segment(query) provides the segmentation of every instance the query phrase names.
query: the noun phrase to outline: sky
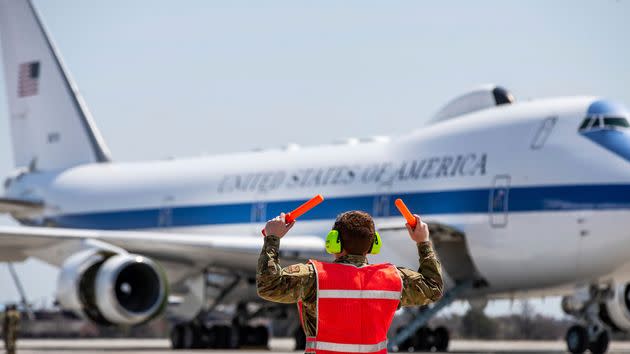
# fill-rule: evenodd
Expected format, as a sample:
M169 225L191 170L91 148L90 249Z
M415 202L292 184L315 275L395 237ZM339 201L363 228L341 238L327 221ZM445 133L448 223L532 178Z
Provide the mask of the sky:
M290 144L316 145L347 137L396 136L421 127L448 100L482 83L502 84L519 100L568 95L599 95L630 104L630 49L628 38L630 31L630 0L582 1L363 1L268 1L142 0L126 1L33 0L80 89L116 161L133 161L241 151ZM55 287L56 269L34 260L16 265L29 297L37 303L50 302ZM8 174L13 168L3 73L0 73L0 160L0 177ZM0 303L18 299L6 266L0 265ZM534 301L536 311L562 316L557 297ZM509 300L489 304L488 314L500 314L520 311ZM10 225L13 221L3 216L0 224ZM453 308L462 312L466 306L458 305Z

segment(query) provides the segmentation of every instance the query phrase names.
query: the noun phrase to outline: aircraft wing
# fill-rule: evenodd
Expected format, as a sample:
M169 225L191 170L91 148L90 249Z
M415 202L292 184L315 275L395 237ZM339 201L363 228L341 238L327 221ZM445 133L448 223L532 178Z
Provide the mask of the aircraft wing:
M261 236L183 234L160 232L113 231L82 229L71 229L36 227L0 227L0 261L20 261L32 256L56 266L61 266L65 259L80 250L93 247L107 249L117 252L127 252L147 256L161 263L168 275L170 283L175 283L208 267L217 267L254 273L263 241ZM320 257L325 253L323 239L314 236L287 235L282 241L282 248L280 256L284 262L303 261L309 258Z
M4 197L0 197L0 213L9 213L18 216L26 216L37 213L41 213L45 205L41 202L28 201L19 199L8 198Z
M434 249L438 256L445 272L446 283L453 281L459 283L466 281L473 281L480 284L484 282L469 252L467 235L457 227L452 225L434 220L424 220L428 225ZM401 226L401 222L390 222L392 223L381 224L379 228L379 233L385 238L390 238L398 237L406 240L408 238L406 228ZM397 253L409 252L409 250L402 249L398 249ZM403 245L407 242L398 242ZM397 232L403 234L396 236Z

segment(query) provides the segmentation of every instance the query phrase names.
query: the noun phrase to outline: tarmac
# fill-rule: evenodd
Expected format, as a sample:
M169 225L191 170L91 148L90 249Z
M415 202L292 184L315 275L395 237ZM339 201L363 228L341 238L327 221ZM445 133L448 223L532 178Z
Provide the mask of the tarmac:
M294 343L292 339L284 338L271 339L270 350L251 349L231 350L191 350L171 351L169 340L163 339L28 339L18 340L18 354L30 354L43 353L47 354L68 353L75 354L107 352L133 354L148 354L175 353L179 354L204 352L222 354L229 354L237 352L244 352L250 354L289 353L301 353L292 349ZM562 341L488 341L466 340L453 340L450 344L450 352L459 353L566 353L566 344ZM630 342L612 342L608 353L630 353Z

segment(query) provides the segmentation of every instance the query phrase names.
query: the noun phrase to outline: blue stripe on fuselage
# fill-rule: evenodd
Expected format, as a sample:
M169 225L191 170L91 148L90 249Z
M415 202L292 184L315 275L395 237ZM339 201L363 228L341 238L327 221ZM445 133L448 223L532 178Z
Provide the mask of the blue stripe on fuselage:
M60 227L103 229L126 229L155 228L160 226L179 227L244 223L252 222L253 209L259 202L230 204L174 207L167 210L157 208L59 215L51 219ZM441 214L489 213L489 196L492 188L424 192L414 192L393 194L327 198L323 203L301 217L301 220L333 220L339 213L349 210L364 210L372 213L377 199L388 196L387 205L377 217L398 215L393 203L396 198L403 198L408 206L422 215ZM555 186L513 187L509 189L508 208L511 212L630 209L630 185L618 184L616 185L577 185ZM303 200L268 201L264 205L265 214L257 222L290 210L300 204ZM166 223L160 223L160 218L168 218Z

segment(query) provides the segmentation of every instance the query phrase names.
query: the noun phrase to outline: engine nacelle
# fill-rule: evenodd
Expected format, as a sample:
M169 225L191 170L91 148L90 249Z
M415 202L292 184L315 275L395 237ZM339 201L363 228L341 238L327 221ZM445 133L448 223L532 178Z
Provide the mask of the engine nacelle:
M161 313L167 302L167 278L161 267L150 259L139 255L127 254L117 254L110 251L99 249L89 249L77 253L67 259L62 266L58 280L58 287L57 298L62 308L70 310L99 324L135 325L145 322Z
M625 284L621 284L614 287L611 296L604 302L600 304L600 319L605 323L615 330L626 331L630 331L630 283Z

